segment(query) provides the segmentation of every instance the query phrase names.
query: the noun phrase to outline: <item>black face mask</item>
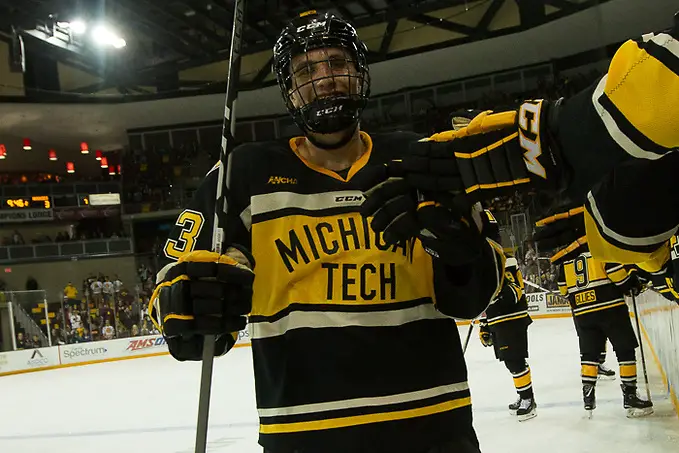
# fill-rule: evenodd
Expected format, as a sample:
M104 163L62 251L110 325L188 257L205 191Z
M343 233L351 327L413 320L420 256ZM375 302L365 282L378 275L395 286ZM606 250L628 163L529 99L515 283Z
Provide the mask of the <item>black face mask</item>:
M359 39L355 29L346 21L329 13L321 15L313 14L304 14L290 23L282 32L274 47L274 58L272 69L276 76L285 104L295 123L316 146L326 149L333 149L344 145L350 140L357 127L362 111L366 107L370 91L370 79L367 62L367 46ZM351 93L334 94L328 97L305 99L298 90L305 84L296 85L293 81L292 61L294 57L320 49L343 49L346 59L338 58L338 54L330 55L326 63L331 70L329 77L346 78L347 85L353 88ZM330 144L319 143L309 133L322 134L343 132L342 139ZM307 66L296 66L295 72L306 69L305 75L309 75L315 71L313 65L323 63L314 59L313 63L307 60ZM346 72L335 65L339 64L352 66L352 70ZM318 79L314 81L306 79L305 83L318 83Z

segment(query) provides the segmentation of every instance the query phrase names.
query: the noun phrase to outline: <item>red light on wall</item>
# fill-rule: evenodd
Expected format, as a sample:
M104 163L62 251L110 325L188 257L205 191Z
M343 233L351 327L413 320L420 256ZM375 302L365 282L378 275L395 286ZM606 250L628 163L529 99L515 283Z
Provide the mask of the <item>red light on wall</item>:
M82 154L89 154L89 148L87 143L86 142L82 142L80 145L80 149Z
M75 169L74 164L73 162L67 162L66 165L67 173L75 173Z
M50 149L48 153L49 159L51 161L56 161L57 159L57 155L55 150L54 149Z
M32 148L30 140L31 139L25 138L23 140L23 149L27 151L32 149Z
M117 165L117 174L120 175L121 175L121 165Z
M112 176L116 174L115 170L115 166L110 166L109 169L108 174Z
M108 162L106 157L102 157L100 162L101 168L108 168Z
M95 153L95 159L100 161L103 156L103 154L101 150L96 150Z
M0 159L5 159L7 153L6 148L4 144L0 144Z

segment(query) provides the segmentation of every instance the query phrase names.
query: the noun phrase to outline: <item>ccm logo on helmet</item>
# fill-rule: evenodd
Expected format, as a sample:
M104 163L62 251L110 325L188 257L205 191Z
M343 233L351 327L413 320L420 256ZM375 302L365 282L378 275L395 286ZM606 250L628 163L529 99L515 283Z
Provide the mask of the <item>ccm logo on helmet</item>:
M315 21L305 25L300 26L295 30L299 33L304 31L305 30L312 30L326 25L326 21L318 22Z
M337 106L324 109L319 110L316 112L316 116L320 117L326 115L335 113L340 111L343 109L344 105L341 105Z

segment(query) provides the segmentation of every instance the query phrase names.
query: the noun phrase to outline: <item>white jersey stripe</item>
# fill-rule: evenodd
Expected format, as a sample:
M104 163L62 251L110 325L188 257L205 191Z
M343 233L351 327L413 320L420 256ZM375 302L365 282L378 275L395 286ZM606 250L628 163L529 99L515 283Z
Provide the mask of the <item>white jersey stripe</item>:
M419 306L389 311L355 312L311 311L293 311L284 317L272 322L263 321L250 323L250 332L253 340L258 340L280 336L295 329L306 328L338 328L358 326L363 327L400 326L411 322L428 319L450 319L437 310L431 302Z
M460 382L422 390L399 394L377 397L369 397L321 403L317 403L286 407L276 408L258 409L259 417L265 417L286 416L316 413L335 410L356 408L374 406L380 406L417 401L439 396L454 392L465 391L469 389L467 382Z
M253 196L251 199L251 215L254 216L276 211L285 208L296 208L311 211L350 206L359 206L363 203L364 199L362 192L354 190L312 194L300 194L292 192L278 192Z
M611 137L623 151L636 158L655 160L660 158L664 155L642 149L621 131L615 121L599 101L599 97L607 96L604 92L608 75L603 76L593 93L592 98L592 105L602 120L606 129Z

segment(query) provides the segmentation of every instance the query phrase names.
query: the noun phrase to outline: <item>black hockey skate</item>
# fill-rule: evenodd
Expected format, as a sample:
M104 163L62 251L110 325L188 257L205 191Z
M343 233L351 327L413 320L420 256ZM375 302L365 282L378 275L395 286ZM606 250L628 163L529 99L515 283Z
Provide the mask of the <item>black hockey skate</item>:
M534 398L529 398L525 399L521 399L516 414L519 421L525 421L533 418L537 416L537 405L535 402Z
M632 386L621 384L621 386L623 393L623 405L626 411L627 418L632 418L641 417L653 414L654 411L652 402L650 401L640 399L637 394L637 390L636 386Z
M595 386L592 384L583 384L583 396L584 408L587 413L589 419L591 419L593 415L593 411L596 407L596 397Z
M519 396L518 396L516 401L515 402L508 405L509 410L512 415L517 415L517 412L520 406L521 401L521 397Z
M612 370L608 368L603 364L601 363L598 367L598 374L597 378L600 380L614 380L616 375L616 373Z

